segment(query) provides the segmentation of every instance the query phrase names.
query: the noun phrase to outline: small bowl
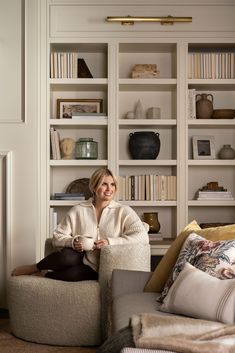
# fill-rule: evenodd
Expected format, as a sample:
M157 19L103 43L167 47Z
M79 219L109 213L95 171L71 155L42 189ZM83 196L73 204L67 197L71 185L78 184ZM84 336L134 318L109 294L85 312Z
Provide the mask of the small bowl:
M213 109L212 119L231 119L235 118L235 109L215 109L214 111Z

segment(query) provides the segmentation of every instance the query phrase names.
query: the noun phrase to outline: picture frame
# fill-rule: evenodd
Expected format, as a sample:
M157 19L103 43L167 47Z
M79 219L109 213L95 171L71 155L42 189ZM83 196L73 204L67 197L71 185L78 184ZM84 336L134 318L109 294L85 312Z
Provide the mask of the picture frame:
M68 118L72 118L72 116L73 112L74 112L78 113L79 111L82 115L86 115L93 114L91 115L97 114L102 112L102 99L57 99L57 118L59 119Z
M203 160L210 159L215 159L215 149L214 136L194 136L192 137L193 151L193 159L205 159Z

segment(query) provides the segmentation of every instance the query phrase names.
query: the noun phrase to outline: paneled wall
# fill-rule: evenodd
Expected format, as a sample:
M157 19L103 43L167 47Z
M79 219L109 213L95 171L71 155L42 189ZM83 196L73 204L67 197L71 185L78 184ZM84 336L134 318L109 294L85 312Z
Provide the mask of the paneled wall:
M38 161L38 127L40 123L38 116L38 49L39 39L38 16L39 0L1 0L0 5L0 113L0 307L6 307L6 277L10 275L12 268L25 262L35 261L36 247L36 240L39 234L38 205L38 172L39 168Z

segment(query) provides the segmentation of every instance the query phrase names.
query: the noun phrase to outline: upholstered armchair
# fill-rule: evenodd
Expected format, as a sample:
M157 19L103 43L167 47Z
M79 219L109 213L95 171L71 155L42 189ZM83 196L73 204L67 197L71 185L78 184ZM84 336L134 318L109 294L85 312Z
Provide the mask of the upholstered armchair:
M11 277L8 282L8 303L11 327L13 333L18 337L33 342L56 345L73 346L95 346L100 344L107 336L109 332L109 317L111 301L110 296L110 282L113 269L122 269L148 271L150 270L150 246L141 244L127 244L125 245L118 245L108 246L102 249L100 259L99 277L98 281L66 282L35 276L25 276ZM45 253L48 254L52 249L51 240L46 240Z

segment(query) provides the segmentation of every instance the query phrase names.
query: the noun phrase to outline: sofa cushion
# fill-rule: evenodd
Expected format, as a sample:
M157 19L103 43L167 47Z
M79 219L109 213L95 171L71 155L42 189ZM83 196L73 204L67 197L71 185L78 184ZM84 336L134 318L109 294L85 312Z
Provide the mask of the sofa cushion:
M170 288L183 268L186 262L188 262L197 268L214 276L221 279L228 279L235 278L235 239L216 241L211 241L204 238L200 236L195 233L191 233L188 237L184 243L178 258L174 267L166 283L160 298L158 299L161 301L165 298Z
M113 300L112 309L112 316L113 332L116 332L129 324L129 320L131 316L135 314L156 312L159 308L161 304L156 301L156 293L134 292L135 293L130 293L118 296ZM161 313L164 315L167 313Z
M161 311L184 315L207 320L219 321L228 324L234 324L235 320L234 314L235 308L235 280L228 279L223 281L204 272L196 268L187 262L183 269L170 289L160 308Z
M187 225L184 229L176 238L156 268L152 275L150 279L147 283L145 287L145 291L150 292L161 292L175 264L181 249L184 242L191 233L195 232L200 235L207 239L212 241L221 240L235 239L235 224L224 226L216 227L201 229L196 221L192 221L191 223Z

